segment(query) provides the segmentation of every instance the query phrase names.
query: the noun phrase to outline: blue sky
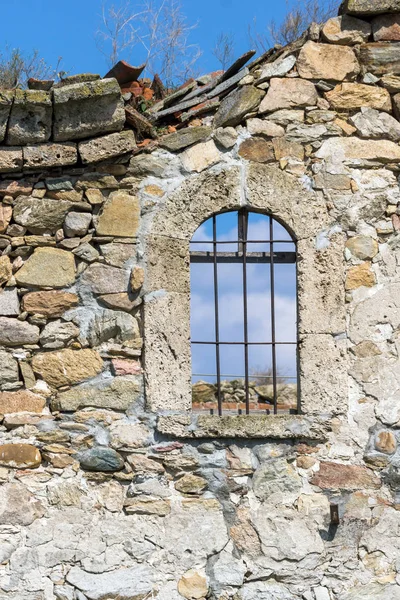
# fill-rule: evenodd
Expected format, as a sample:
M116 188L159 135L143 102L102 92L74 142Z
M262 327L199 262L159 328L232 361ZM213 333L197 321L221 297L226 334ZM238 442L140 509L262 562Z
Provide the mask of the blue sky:
M2 46L18 47L27 52L36 49L46 61L54 66L59 56L63 56L63 68L73 73L86 72L97 72L104 76L107 70L106 60L96 47L95 33L100 24L102 0L0 0L2 23ZM237 56L250 48L246 26L256 19L260 31L273 18L277 20L281 19L286 9L285 1L255 0L245 3L241 0L182 0L183 9L190 23L199 23L191 35L191 42L200 45L204 51L199 64L200 71L208 72L219 67L211 52L217 36L223 31L234 34ZM132 57L132 63L141 61ZM117 5L119 0L113 0Z

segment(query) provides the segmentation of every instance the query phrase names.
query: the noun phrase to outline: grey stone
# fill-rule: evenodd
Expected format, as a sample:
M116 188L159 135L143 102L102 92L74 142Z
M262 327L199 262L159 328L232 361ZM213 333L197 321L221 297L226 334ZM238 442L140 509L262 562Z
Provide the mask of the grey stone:
M73 186L70 180L70 178L66 177L56 177L54 178L46 178L45 183L47 190L52 191L52 192L74 190Z
M79 461L81 466L84 470L91 471L113 472L121 470L124 466L124 461L119 453L110 448L96 447L83 452L79 457Z
M40 343L43 348L54 349L62 348L71 340L79 335L80 330L72 323L64 322L60 320L52 321L45 326L40 335Z
M84 236L87 232L90 225L93 216L89 213L74 212L70 212L66 217L64 223L64 232L67 237L75 237Z
M73 567L69 572L66 578L68 582L83 592L89 600L103 600L107 598L117 598L121 600L143 600L150 595L153 589L153 572L149 566L137 564L136 566L98 574L85 572L78 567Z
M22 170L23 160L22 147L2 147L0 150L0 173L9 173Z
M168 167L168 163L167 159L150 155L143 154L133 157L130 161L128 170L128 174L135 175L153 175L156 177L161 177L167 168Z
M15 526L29 526L37 519L43 516L44 512L43 506L27 488L26 486L19 483L5 483L0 486L0 525Z
M72 165L76 164L78 155L77 152L76 144L67 142L60 144L49 143L23 147L23 166L28 169L43 168L50 168L54 167Z
M1 90L0 95L0 142L3 142L5 138L7 125L9 117L14 96L14 90Z
M134 403L138 400L140 393L140 378L129 376L124 377L120 376L110 381L103 381L96 386L88 384L79 385L68 391L60 393L54 403L59 410L68 411L74 411L80 408L89 407L105 408L117 410L127 410Z
M0 349L0 390L5 391L15 389L15 385L19 380L19 376L18 363L9 353L4 350ZM1 411L1 405L0 407L0 413Z
M51 136L52 116L52 104L49 92L34 90L24 90L16 89L8 125L6 143L11 146L47 142Z
M63 86L70 85L80 83L96 81L100 80L101 78L99 74L87 73L83 73L79 74L62 77L61 81L54 86L56 88L65 87Z
M296 63L296 58L294 55L290 55L282 59L281 58L271 63L268 63L263 69L257 83L258 84L262 83L274 77L282 77L288 73L292 69Z
M125 115L124 106L119 85L115 79L102 79L104 80L72 84L54 90L53 94L54 108L54 115L53 136L55 141L73 140L121 130L125 122Z
M346 0L343 6L343 12L355 15L367 16L390 12L396 13L400 11L400 0Z
M392 43L388 44L384 42L377 42L368 44L361 45L359 56L361 64L370 72L378 76L387 74L396 75L400 75L400 43Z
M106 265L94 264L87 268L81 277L80 282L83 285L90 287L94 293L99 294L119 293L127 291L129 280L129 271Z
M228 95L222 102L214 120L214 124L215 128L231 126L235 126L239 124L245 115L255 110L259 105L265 94L266 93L252 86L242 86Z
M20 197L15 203L13 215L16 223L27 228L32 234L54 233L61 228L65 217L67 213L73 205L71 202L64 200L56 200L45 198Z
M97 260L100 255L98 251L89 243L82 244L72 251L74 255L83 260L87 262L91 263Z
M196 127L189 127L177 131L161 138L159 143L161 147L166 148L167 150L175 152L199 142L204 141L211 135L212 129L211 127L203 126L198 126Z
M374 41L400 41L400 14L388 14L374 18L372 22L372 26Z
M20 321L14 318L0 317L0 344L9 347L13 347L28 344L36 344L39 339L39 328L24 321Z
M258 499L262 501L268 500L272 495L279 494L286 496L293 492L299 492L301 485L301 480L292 467L285 458L269 460L255 471L253 478L253 490Z
M95 163L115 157L132 151L136 146L135 133L131 130L127 130L121 132L113 133L105 136L99 137L86 141L80 142L78 146L79 153L84 164Z
M400 586L393 584L386 584L372 583L367 585L354 587L347 593L343 596L343 600L400 600Z
M305 117L304 110L298 110L282 109L272 113L266 116L265 118L271 121L280 125L285 126L291 123L304 123Z
M386 138L395 141L400 141L400 123L393 117L387 113L378 111L370 108L361 108L361 112L358 113L350 118L351 123L356 127L357 131L361 137L374 139L381 138Z
M300 600L300 596L293 594L284 584L273 581L259 581L247 583L243 586L242 595L242 600Z
M0 316L16 316L20 313L19 309L20 307L18 294L16 288L4 288L0 293Z
M233 127L219 127L214 132L214 138L218 144L222 145L224 148L229 149L233 147L237 141L238 135L236 131Z
M270 81L270 87L265 97L262 101L259 108L260 113L272 112L277 110L295 108L302 108L315 105L318 98L317 90L312 82L303 80L298 78L272 78Z

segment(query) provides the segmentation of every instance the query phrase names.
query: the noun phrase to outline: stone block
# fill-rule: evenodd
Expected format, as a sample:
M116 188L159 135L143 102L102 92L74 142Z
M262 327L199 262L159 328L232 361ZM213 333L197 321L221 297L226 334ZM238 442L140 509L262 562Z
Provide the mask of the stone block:
M36 344L39 339L39 327L32 325L25 321L20 321L14 318L0 317L0 344L9 347L15 347L27 344Z
M376 41L400 41L400 14L390 14L388 15L382 15L377 17L372 20L372 27L374 39Z
M372 166L384 163L396 162L400 162L400 149L399 145L391 141L383 140L363 140L353 137L347 138L331 138L323 142L321 147L316 154L317 158L321 158L331 163L338 164L342 163L354 166Z
M0 142L3 142L5 138L7 127L8 122L13 100L14 96L14 90L1 90L0 93Z
M11 279L12 275L12 265L10 259L7 255L2 255L4 256L0 256L0 286L2 286L8 282Z
M354 15L367 16L371 16L382 13L391 12L395 13L400 12L400 0L346 0L343 6L343 12Z
M65 217L73 205L72 203L66 200L55 200L47 198L20 197L15 204L13 213L14 219L16 223L25 227L33 234L54 233L61 228Z
M12 207L8 205L2 204L0 202L0 232L1 234L5 233L11 220L13 211Z
M6 288L1 291L0 289L0 316L18 316L20 311L19 312L19 307L20 307L18 294L16 288Z
M31 292L23 296L23 310L33 314L41 314L47 317L54 318L62 316L63 313L72 308L77 306L79 302L79 298L76 294L62 291L41 291L37 292Z
M332 44L352 45L367 42L369 37L371 34L371 25L366 21L352 17L348 15L341 15L343 16L334 17L328 20L324 25L322 29L322 36L324 40Z
M0 390L10 390L14 389L19 386L19 375L18 362L13 358L12 354L3 349L0 349ZM2 395L0 392L0 414L5 414L2 402L1 403Z
M53 137L55 141L61 141L79 139L121 130L125 122L125 110L119 86L115 79L105 79L96 81L77 83L53 90L54 113Z
M296 62L296 58L294 55L290 55L283 58L284 59L280 58L271 63L267 63L263 68L260 75L259 79L257 81L257 85L258 85L274 77L283 77L295 66Z
M138 198L129 194L124 191L117 191L111 193L104 205L96 223L96 231L97 235L105 236L126 237L135 237L138 233L140 214L140 206Z
M259 108L259 113L264 113L271 112L283 109L300 108L315 105L318 97L317 91L313 83L297 78L272 78L270 81L270 87L266 95L262 101Z
M160 139L159 145L164 148L172 152L175 152L199 142L205 141L209 137L211 136L212 128L207 126L197 126L195 127L188 127L171 134L165 136Z
M127 291L129 282L129 271L106 265L98 264L93 264L87 268L81 277L80 282L82 285L87 286L96 294L103 294L122 293Z
M325 96L333 109L338 110L351 110L360 109L363 107L367 107L388 112L391 112L392 106L390 95L387 90L379 87L369 85L354 83L344 83L337 86L332 90L326 93Z
M6 143L10 146L32 144L46 142L51 138L52 116L53 111L50 93L44 91L34 90L26 90L16 89L12 108L7 129Z
M312 41L308 41L301 50L297 62L297 67L300 77L307 79L321 79L335 81L342 81L346 79L354 79L360 70L360 67L355 54L351 48L344 46L337 45L316 43Z
M21 469L38 467L41 463L41 455L39 450L35 446L28 444L22 444L14 443L12 444L6 444L0 445L0 465L13 468Z
M209 142L199 143L182 152L181 157L183 168L188 172L196 172L198 173L219 162L221 156L213 140L207 141Z
M5 391L0 393L0 414L10 414L23 412L36 413L41 413L46 404L45 398L27 390L21 390L19 391Z
M176 240L168 237L160 236L148 236L146 240L146 245L147 251L146 255L147 263L145 288L146 292L150 292L158 290L165 290L170 292L190 293L189 268L190 264L189 259L189 244L184 240Z
M248 132L252 135L260 135L271 138L280 137L284 135L285 131L283 127L269 120L265 119L252 118L248 119L246 123Z
M68 349L58 351L35 354L31 364L33 371L51 386L57 388L66 385L74 385L96 376L103 370L103 362L97 351L89 349L76 350Z
M28 169L45 168L49 168L72 165L76 164L78 155L76 144L68 142L59 144L53 143L40 144L32 146L27 146L23 148L23 166Z
M125 411L135 403L139 399L141 390L141 378L132 376L126 376L100 382L96 385L89 384L89 383L77 386L68 391L60 393L53 403L53 408L58 410L70 412L87 407Z
M400 51L399 53L400 43L394 43L388 44L384 42L376 42L374 43L364 44L360 46L359 59L362 66L369 72L377 76L381 76L389 74L394 75L400 75Z
M365 488L370 489L379 488L381 485L380 479L375 475L373 471L363 466L353 465L347 465L330 462L321 462L319 471L311 478L311 483L323 489L338 490L357 490Z
M80 455L80 465L82 469L90 471L115 472L121 470L124 466L124 462L120 454L111 448L105 448L99 447L90 449Z
M233 126L234 127L240 123L245 115L256 110L265 94L265 92L252 86L242 86L232 92L222 101L214 120L214 128Z
M400 141L400 123L392 116L384 112L380 112L370 108L366 108L362 107L360 112L351 117L350 120L356 128L359 135L364 138L378 139L383 138L398 142Z
M128 568L116 569L112 571L103 573L93 573L87 572L78 567L73 567L69 572L66 578L68 582L83 592L88 599L93 600L100 600L113 597L127 600L130 598L139 600L151 595L154 583L154 578L152 569L147 565L138 564Z
M9 173L22 170L23 162L23 158L22 147L0 147L0 173Z
M64 232L67 237L78 237L86 235L92 220L92 213L85 213L72 211L67 214L64 223Z
M79 143L78 148L81 159L84 164L96 163L102 161L127 153L133 150L136 146L135 133L131 130L128 130L115 133L85 141Z
M238 153L240 157L253 162L263 163L274 162L275 160L273 145L272 143L262 138L249 138L244 141L240 146Z
M73 254L60 249L50 248L36 248L34 252L21 268L15 275L16 280L19 285L31 287L46 287L62 288L73 284L75 280L76 272L75 260Z

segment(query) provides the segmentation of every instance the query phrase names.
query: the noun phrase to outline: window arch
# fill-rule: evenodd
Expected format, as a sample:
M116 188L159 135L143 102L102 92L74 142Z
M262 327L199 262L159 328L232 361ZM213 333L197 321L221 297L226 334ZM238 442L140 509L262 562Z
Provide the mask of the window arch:
M210 412L217 415L261 412L269 414L296 413L299 409L297 307L297 245L294 237L283 224L272 216L242 208L216 214L203 223L194 234L190 243L191 287L192 410Z

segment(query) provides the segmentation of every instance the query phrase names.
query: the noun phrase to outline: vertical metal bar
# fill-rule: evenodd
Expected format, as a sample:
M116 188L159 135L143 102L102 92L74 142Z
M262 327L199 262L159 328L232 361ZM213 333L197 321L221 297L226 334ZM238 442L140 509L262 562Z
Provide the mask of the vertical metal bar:
M217 241L216 218L214 214L213 219L213 248L214 270L214 282L215 324L216 369L217 373L217 389L218 411L218 415L221 416L222 414L221 379L220 368L219 322L219 313L218 290L218 276L217 253Z
M244 318L244 347L245 369L245 392L246 414L250 414L249 391L249 356L248 333L248 313L247 290L247 264L246 260L247 254L248 220L248 213L246 209L242 209L239 213L239 239L242 243L243 271L243 296Z
M273 388L274 414L277 414L277 375L276 352L276 340L275 317L275 285L274 262L274 254L273 231L273 220L271 216L269 216L270 232L270 254L271 258L270 267L270 285L271 307L271 319L272 353L272 364Z
M295 267L296 289L296 364L297 386L297 414L301 414L301 407L300 384L300 355L299 332L299 295L298 272L298 253L297 240L292 240L295 245Z

